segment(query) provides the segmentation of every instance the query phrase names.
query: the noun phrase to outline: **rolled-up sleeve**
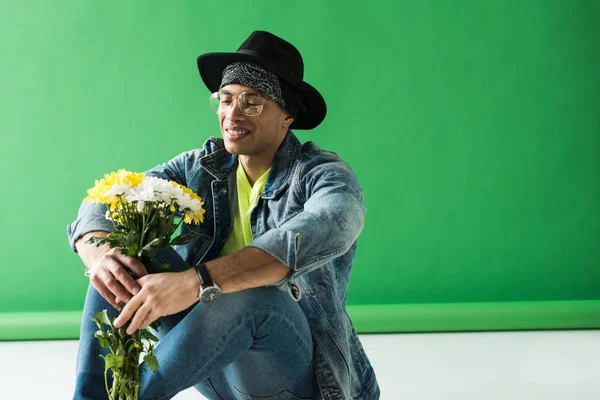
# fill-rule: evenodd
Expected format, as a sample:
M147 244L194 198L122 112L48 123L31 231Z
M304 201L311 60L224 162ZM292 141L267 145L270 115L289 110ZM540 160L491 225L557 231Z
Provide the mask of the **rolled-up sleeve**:
M106 219L106 212L107 208L105 205L101 204L96 205L92 203L82 203L79 209L77 219L67 226L67 232L70 245L73 251L77 252L75 245L78 239L89 232L100 231L112 232L114 228L112 221Z
M347 252L357 239L363 227L366 210L363 204L363 194L355 175L346 163L340 161L336 162L321 164L309 170L300 180L300 190L306 195L302 211L276 228L269 230L252 242L249 246L259 248L269 253L296 272L307 272Z

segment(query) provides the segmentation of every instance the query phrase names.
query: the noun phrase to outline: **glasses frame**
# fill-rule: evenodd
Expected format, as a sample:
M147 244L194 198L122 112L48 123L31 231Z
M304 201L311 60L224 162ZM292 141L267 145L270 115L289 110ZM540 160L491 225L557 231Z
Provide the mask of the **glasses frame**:
M213 107L213 99L219 99L219 103L220 101L219 96L222 94L227 94L232 96L232 101L236 100L235 101L239 110L245 115L251 117L260 115L264 108L264 104L267 102L272 101L275 99L265 97L265 96L259 93L253 92L242 92L238 94L229 93L213 92L209 98L209 101L211 109L215 114L219 115L219 109L221 106L220 102L218 107L216 111ZM258 113L254 114L249 114L243 109L239 100L240 96L244 96L245 95L254 95L259 97L264 100L260 105L254 107L260 107ZM230 112L232 105L228 105L228 111L224 114Z

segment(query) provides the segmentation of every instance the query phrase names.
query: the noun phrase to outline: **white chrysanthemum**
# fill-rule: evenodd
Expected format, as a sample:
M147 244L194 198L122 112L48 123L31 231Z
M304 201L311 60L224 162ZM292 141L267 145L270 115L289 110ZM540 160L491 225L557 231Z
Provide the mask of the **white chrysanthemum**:
M142 213L148 207L162 211L161 217L164 217L164 211L170 208L170 212L178 211L182 213L188 223L192 221L199 224L203 219L204 210L202 207L203 203L200 198L188 189L167 180L150 176L144 176L143 180L136 186L132 188L126 185L115 186L111 194L116 195L120 195L130 204L135 204L138 213Z
M140 202L155 202L159 200L156 195L154 189L152 182L148 180L148 176L139 185L131 189L125 197L126 201L130 203L137 201L138 203L138 208Z
M116 196L120 196L127 195L127 194L131 188L129 184L115 184L105 194L111 201L115 200Z
M199 212L202 208L202 203L197 199L192 199L190 203L190 209L194 212Z

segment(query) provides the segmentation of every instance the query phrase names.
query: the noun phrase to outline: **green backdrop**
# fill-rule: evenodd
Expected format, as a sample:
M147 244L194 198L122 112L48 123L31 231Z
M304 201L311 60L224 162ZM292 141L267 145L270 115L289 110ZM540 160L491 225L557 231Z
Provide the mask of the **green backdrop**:
M305 56L305 79L322 91L330 111L324 123L312 132L296 132L302 141L313 140L326 149L335 150L353 166L364 188L368 215L356 258L348 298L348 310L360 332L456 331L465 330L574 328L600 328L600 93L600 2L547 0L353 2L312 0L297 2L265 1L27 1L0 1L0 160L6 181L2 186L0 242L3 258L0 274L0 339L76 338L87 281L79 258L69 250L65 232L88 188L105 173L122 167L141 172L221 133L195 65L196 56L207 51L234 51L253 29L270 30L295 44Z

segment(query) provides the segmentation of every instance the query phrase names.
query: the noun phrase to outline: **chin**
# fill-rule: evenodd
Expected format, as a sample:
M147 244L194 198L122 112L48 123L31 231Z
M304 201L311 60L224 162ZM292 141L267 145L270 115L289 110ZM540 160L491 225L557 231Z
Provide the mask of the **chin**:
M226 140L224 140L225 148L229 154L241 155L244 153L242 149L238 146L235 144L230 143Z

